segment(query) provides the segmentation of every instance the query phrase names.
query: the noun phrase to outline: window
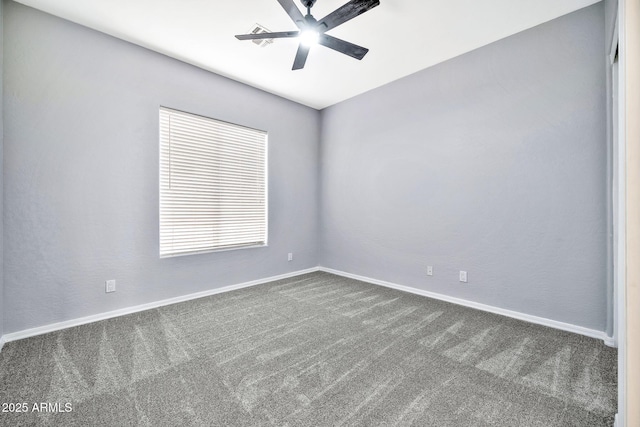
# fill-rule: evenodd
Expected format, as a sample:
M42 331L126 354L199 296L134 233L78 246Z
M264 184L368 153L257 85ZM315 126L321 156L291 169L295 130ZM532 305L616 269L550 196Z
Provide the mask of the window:
M266 245L267 239L266 160L267 136L265 132L161 107L160 112L160 257L164 257L253 246Z

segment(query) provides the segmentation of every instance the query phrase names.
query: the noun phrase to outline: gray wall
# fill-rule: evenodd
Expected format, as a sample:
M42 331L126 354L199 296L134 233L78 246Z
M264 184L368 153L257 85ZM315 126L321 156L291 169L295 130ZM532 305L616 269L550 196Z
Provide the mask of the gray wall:
M614 228L614 217L618 211L612 205L618 201L616 195L618 190L617 181L613 174L618 170L615 166L617 154L613 140L613 111L612 102L613 98L612 87L612 65L609 57L612 43L618 4L617 0L604 0L604 34L605 38L604 49L605 82L606 88L606 112L608 160L607 186L607 200L613 202L608 204L608 229L610 234L607 244L608 249L607 304L607 318L606 333L610 336L615 335L614 324L615 308L614 277L614 270L617 263L617 252L613 247L619 243L615 234L618 230Z
M392 83L323 111L321 162L321 262L323 266L599 330L606 328L606 173L604 31L604 9L602 2ZM458 269L469 271L469 284L458 283ZM426 277L426 265L434 265L434 277Z
M319 112L12 2L5 3L5 159L5 333L88 315L317 266L317 207ZM164 259L158 258L158 108L162 105L269 131L269 247ZM104 280L117 279L117 293L104 293ZM294 252L294 261L287 263L287 252Z
M6 114L4 272L5 333L321 265L600 330L606 329L606 183L604 30L605 6L598 4L426 70L323 111L318 112L12 2L7 2L4 110ZM158 259L158 108L160 104L270 131L270 247L165 259ZM104 280L114 278L119 282L116 294L104 294ZM458 269L469 270L469 285L456 280ZM425 265L434 265L436 275L427 278ZM294 262L286 262L286 252L295 252Z
M3 183L4 179L3 142L4 129L3 110L3 62L4 54L3 41L4 25L3 21L4 13L4 2L0 0L0 337L4 332L4 253L3 249L4 245L3 234Z

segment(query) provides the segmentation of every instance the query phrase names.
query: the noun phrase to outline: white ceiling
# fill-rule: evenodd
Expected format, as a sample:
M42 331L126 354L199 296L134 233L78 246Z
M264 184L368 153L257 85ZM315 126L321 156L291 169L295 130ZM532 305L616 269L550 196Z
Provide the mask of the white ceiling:
M257 22L272 31L289 31L297 28L276 0L16 0L21 3L167 55L202 68L317 109L321 109L469 51L600 1L595 0L381 0L378 7L328 32L332 35L371 49L361 62L321 46L312 48L304 70L290 70L297 48L297 39L280 39L265 47L260 47L249 41L238 41L233 35L247 33ZM312 12L318 20L343 4L348 0L318 0Z

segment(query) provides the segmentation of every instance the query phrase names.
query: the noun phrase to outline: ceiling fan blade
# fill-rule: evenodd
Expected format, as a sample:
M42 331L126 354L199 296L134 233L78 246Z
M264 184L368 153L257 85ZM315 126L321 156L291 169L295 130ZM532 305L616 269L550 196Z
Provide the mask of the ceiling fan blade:
M366 55L369 49L356 45L334 37L330 36L326 34L321 34L319 37L318 43L322 45L354 58L360 60Z
M318 21L318 28L322 31L327 31L340 25L379 5L381 1L377 0L351 0L351 1L342 6Z
M294 4L293 0L277 0L278 2L298 27L304 26L305 21L304 17L298 7Z
M299 31L287 31L289 32L284 32L262 33L252 34L236 35L235 37L240 40L268 39L279 38L290 38L299 36Z
M292 69L292 70L296 70L304 68L310 48L310 46L306 46L302 44L300 44L296 55Z

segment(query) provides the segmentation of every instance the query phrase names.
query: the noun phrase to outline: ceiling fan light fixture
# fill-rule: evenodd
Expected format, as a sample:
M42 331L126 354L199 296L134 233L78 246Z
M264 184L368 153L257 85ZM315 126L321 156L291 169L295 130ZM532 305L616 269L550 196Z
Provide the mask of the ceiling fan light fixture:
M319 32L313 29L308 29L301 32L300 35L299 39L301 44L307 47L310 47L314 45L318 44L319 38Z

